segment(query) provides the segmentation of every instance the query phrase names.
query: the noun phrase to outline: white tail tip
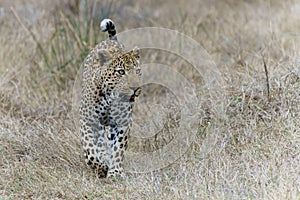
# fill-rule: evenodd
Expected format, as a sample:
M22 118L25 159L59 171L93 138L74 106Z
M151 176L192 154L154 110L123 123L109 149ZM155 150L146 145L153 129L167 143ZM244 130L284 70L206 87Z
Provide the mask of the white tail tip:
M110 19L104 19L101 21L100 28L102 32L108 31L107 30L107 24L108 22L112 22L114 24L112 20Z

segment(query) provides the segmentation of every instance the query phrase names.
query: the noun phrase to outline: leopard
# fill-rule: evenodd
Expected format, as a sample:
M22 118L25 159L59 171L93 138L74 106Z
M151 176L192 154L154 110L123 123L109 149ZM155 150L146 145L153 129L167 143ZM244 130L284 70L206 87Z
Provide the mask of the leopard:
M110 19L105 19L101 21L100 28L102 32L108 32L109 38L97 44L94 48L90 50L83 63L82 83L80 107L79 116L81 141L85 163L98 173L99 178L121 177L125 176L123 164L125 157L125 152L128 146L128 139L132 121L132 113L136 98L141 94L142 88L136 85L131 86L131 80L137 80L138 83L141 79L140 54L140 49L136 47L131 50L127 51L122 43L118 41L117 34L114 22Z

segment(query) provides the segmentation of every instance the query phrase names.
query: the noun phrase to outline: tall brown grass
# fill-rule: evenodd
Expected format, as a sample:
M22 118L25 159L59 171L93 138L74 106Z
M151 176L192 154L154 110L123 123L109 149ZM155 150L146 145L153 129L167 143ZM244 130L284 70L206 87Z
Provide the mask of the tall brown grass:
M0 128L1 154L0 199L194 199L300 199L300 136L300 74L299 54L300 41L299 12L300 4L296 1L184 1L180 0L172 1L88 1L83 0L71 1L9 1L1 0L0 5ZM99 20L105 17L113 18L119 31L138 27L157 26L178 30L193 38L203 46L215 61L225 83L223 90L225 111L220 118L210 114L209 104L203 106L199 112L203 113L196 138L184 156L167 167L150 173L142 174L129 174L125 180L100 180L85 166L81 156L81 147L72 112L73 88L78 71L86 54L97 42L105 39L106 35L99 32ZM143 130L152 130L161 125L155 121L151 124L148 120L160 114L162 106L173 111L174 105L168 92L156 86L148 86L138 101L135 116L135 131L141 125ZM165 145L162 135L155 140L153 146ZM167 113L165 117L175 124L177 118ZM199 90L199 96L207 98L205 91ZM190 74L182 64L182 73ZM267 82L263 59L268 71ZM201 79L195 78L197 84L201 87ZM209 141L210 146L205 145L205 141ZM166 97L170 98L166 104Z

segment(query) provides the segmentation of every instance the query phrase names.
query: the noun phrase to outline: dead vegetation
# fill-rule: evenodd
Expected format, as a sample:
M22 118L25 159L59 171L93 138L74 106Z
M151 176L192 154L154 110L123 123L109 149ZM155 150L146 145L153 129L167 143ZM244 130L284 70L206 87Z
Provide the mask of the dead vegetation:
M0 5L0 61L0 140L1 144L0 175L0 199L199 199L300 199L300 193L300 73L299 55L300 49L299 2L295 1L193 1L127 1L67 1L63 4L59 1L9 1L1 0ZM215 62L225 84L223 88L213 88L217 91L222 91L224 112L218 113L211 107L218 99L212 99L202 87L203 80L186 68L184 62L178 65L180 72L190 77L197 86L198 94L203 100L199 110L199 126L192 130L186 130L186 134L196 130L197 134L194 142L181 158L165 168L144 174L128 174L127 180L99 180L83 163L79 138L72 111L73 97L73 88L80 65L88 50L98 41L105 39L106 35L98 32L99 18L108 17L114 19L119 31L140 27L157 26L178 30L198 41L207 51ZM144 132L162 130L174 130L180 118L173 95L163 88L147 85L136 109L134 131L138 131L140 125ZM160 131L149 141L142 151L152 150L168 144L176 135L162 136ZM159 122L160 117L164 119L164 123ZM177 62L169 58L171 63Z

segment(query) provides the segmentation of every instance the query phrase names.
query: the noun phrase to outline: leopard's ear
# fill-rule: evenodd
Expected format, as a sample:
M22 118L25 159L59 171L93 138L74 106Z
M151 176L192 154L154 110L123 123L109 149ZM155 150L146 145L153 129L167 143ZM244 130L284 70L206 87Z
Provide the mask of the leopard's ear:
M97 51L97 55L101 66L106 65L111 59L110 53L106 50L104 49L100 49Z
M135 48L131 51L131 55L135 57L137 59L141 58L140 57L140 49L137 47L133 47Z

